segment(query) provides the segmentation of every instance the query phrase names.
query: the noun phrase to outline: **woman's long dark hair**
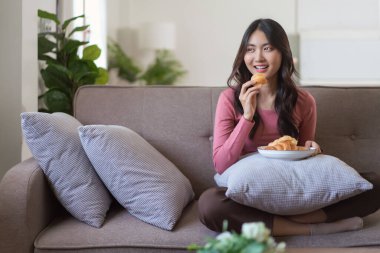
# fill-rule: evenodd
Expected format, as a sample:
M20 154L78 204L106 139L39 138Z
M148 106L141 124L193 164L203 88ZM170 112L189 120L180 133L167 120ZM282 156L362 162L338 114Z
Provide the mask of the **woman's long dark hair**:
M233 69L227 81L229 87L233 88L235 91L235 106L236 110L243 114L243 108L240 102L239 97L242 85L250 79L252 74L248 69L244 61L249 39L252 33L258 29L263 32L271 45L281 52L282 58L277 81L277 91L275 101L275 109L278 115L278 122L277 126L280 134L293 136L294 138L298 138L298 130L294 123L293 114L293 110L297 101L298 95L296 85L292 78L293 73L296 73L289 43L286 33L280 24L271 19L258 19L251 23L244 33L242 40L233 65ZM251 140L261 120L256 110L254 117L255 124L249 135Z

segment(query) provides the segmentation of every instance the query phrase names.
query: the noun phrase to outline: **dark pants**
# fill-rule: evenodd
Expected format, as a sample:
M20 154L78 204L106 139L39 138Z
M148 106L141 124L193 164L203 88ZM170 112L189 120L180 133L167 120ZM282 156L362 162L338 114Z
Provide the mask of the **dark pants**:
M211 230L221 232L224 220L228 220L228 230L232 230L240 233L242 224L246 222L253 222L262 221L269 229L273 229L273 220L275 215L248 206L242 205L226 197L225 194L227 188L221 187L217 187L206 190L200 197L198 203L199 214L201 222ZM326 213L327 217L326 223L357 216L363 217L375 212L380 208L380 177L376 173L370 172L368 173L361 173L361 176L373 184L373 189L365 192L322 209Z

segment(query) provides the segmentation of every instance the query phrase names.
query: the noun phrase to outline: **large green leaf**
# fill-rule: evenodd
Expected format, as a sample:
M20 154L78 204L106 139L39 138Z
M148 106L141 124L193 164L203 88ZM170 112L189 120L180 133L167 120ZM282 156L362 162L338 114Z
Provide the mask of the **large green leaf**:
M85 60L93 61L97 59L98 59L101 54L101 49L96 45L90 45L92 46L85 47L83 51L83 54L82 59Z
M108 81L108 73L106 69L102 68L99 67L98 70L98 75L95 81L95 84L106 84Z
M84 61L79 60L71 62L68 67L69 68L72 74L72 79L73 77L74 82L79 82L80 79L90 70L88 66Z
M39 35L38 40L38 56L39 60L41 60L40 57L47 53L53 52L56 47L56 43L53 42L49 40L45 37L40 37Z
M65 67L60 65L50 64L46 69L42 70L41 71L41 75L44 81L46 87L50 89L53 88L58 88L70 94L72 87L72 83L69 77L70 73Z
M79 80L79 84L81 85L90 84L95 84L96 80L96 79L99 75L99 70L95 63L93 61L89 61L88 60L84 61L87 65L89 69L88 73L87 73Z
M62 29L65 30L70 23L75 20L79 18L84 18L84 15L79 15L81 16L78 16L68 19L65 21L64 22L62 26Z
M56 14L45 11L38 9L38 17L54 21L58 26L60 23L60 21L58 19Z
M72 77L75 83L78 83L82 85L85 84L93 84L98 75L98 69L94 63L90 61L78 60L74 62L70 66L69 64L69 68L72 74Z
M79 60L80 60L79 56L76 54L71 54L69 55L68 56L67 61L67 65L70 70L70 66Z
M80 46L88 44L88 42L81 41L75 40L70 40L72 39L68 40L67 41L64 46L63 45L62 51L68 54L75 52L75 54Z
M94 62L95 61L83 60L83 63L84 61L92 72L98 72L98 68Z
M64 66L60 64L51 64L50 63L49 68L53 68L51 69L53 70L58 74L62 74L62 78L63 78L67 79L65 81L70 79L72 74L70 70Z
M95 84L96 82L96 80L99 74L99 73L98 69L97 71L94 71L86 73L79 81L78 85L80 86L90 84Z
M38 35L39 37L54 38L57 40L62 40L64 37L65 36L64 33L60 32L44 32L42 33L38 33Z
M57 88L52 88L54 89L50 89L43 95L44 102L50 112L66 112L64 113L72 114L72 99L64 92Z
M44 83L47 88L62 87L66 84L62 81L62 80L58 78L53 74L49 72L45 69L43 69L40 71L43 81L44 79Z
M71 37L72 34L79 31L84 31L90 26L88 25L84 25L86 26L77 27L72 30L73 31L69 33L68 37Z

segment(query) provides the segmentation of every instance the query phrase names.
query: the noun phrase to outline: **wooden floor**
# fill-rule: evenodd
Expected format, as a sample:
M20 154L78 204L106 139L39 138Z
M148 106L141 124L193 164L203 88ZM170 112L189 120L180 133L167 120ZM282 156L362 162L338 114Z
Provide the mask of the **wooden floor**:
M380 253L380 248L287 248L286 253Z

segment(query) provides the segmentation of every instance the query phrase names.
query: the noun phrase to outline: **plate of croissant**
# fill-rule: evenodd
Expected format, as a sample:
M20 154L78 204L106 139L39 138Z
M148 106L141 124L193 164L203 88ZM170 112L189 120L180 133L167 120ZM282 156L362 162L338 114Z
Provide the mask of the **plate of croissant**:
M277 139L265 146L258 147L258 152L263 156L269 158L288 160L298 160L306 158L312 155L316 152L316 148L307 148L303 146L297 146L297 140L290 136L285 135L278 139Z

